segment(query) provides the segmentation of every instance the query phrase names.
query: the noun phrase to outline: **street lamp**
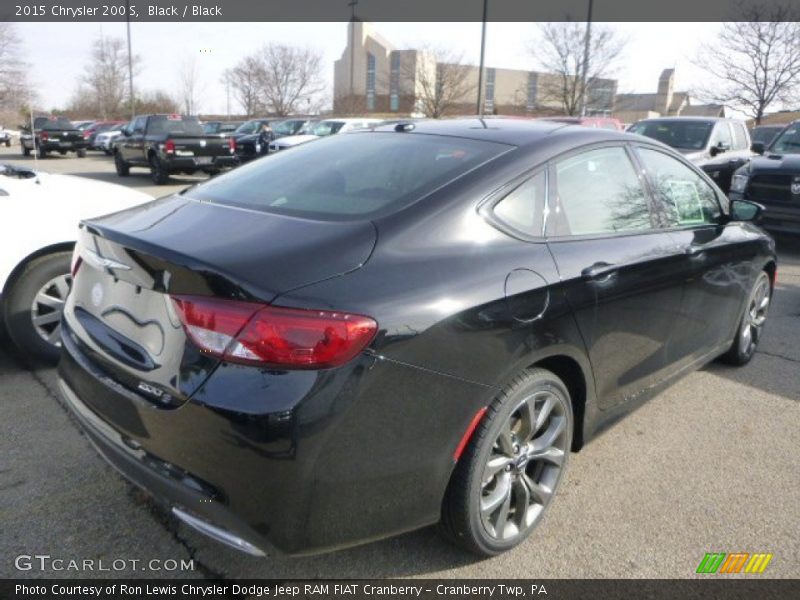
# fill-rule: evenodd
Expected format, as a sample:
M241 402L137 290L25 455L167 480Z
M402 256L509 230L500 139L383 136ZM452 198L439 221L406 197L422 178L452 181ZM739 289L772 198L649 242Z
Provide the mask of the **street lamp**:
M593 7L593 0L589 0L587 21L584 42L584 51L583 62L581 72L581 84L580 107L580 112L581 116L586 116L586 97L587 77L591 40L591 27Z
M135 106L133 82L132 55L131 42L130 8L130 0L126 0L127 43L128 55L129 85L129 93L131 116L131 120L133 120L135 116Z

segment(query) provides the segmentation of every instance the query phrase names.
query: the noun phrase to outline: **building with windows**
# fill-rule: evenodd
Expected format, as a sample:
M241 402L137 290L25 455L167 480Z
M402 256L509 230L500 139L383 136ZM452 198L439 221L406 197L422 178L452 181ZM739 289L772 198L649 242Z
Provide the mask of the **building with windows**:
M443 69L463 69L467 71L463 87L464 93L449 107L452 113L471 114L475 111L479 73L478 66L437 64L435 57L425 50L397 49L377 32L371 23L356 20L349 23L347 44L341 56L334 64L334 112L341 114L370 112L407 114L417 112L424 112L421 100L425 95L434 93ZM558 75L533 71L488 67L485 71L483 96L485 114L538 115L561 114L562 105L554 91L560 87ZM587 95L587 112L591 114L610 114L617 88L616 79L602 79L593 83Z
M631 123L641 119L674 116L692 116L725 117L725 106L717 104L704 104L692 105L690 96L688 92L674 91L675 69L664 69L660 76L656 93L634 93L617 95L614 104L614 110L615 116L624 122Z

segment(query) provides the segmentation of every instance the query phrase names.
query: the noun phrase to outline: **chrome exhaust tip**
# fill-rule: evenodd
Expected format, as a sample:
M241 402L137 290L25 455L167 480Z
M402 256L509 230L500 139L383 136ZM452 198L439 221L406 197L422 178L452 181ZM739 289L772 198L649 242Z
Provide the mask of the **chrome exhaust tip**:
M172 509L173 514L183 522L193 528L209 537L238 550L257 557L266 557L265 553L254 545L235 535L221 528L211 524L188 513L174 506Z

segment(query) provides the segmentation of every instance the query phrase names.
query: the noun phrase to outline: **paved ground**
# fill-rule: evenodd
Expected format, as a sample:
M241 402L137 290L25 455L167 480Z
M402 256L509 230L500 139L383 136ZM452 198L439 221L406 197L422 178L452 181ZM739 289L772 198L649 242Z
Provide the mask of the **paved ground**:
M13 559L20 554L48 554L55 558L104 560L195 559L195 576L303 578L312 577L691 577L705 552L769 552L775 555L765 574L775 577L800 577L800 467L797 456L800 436L800 243L779 239L781 258L776 295L762 346L750 365L739 370L715 364L688 376L574 455L558 498L534 537L510 554L479 562L440 541L432 528L350 550L307 559L253 559L223 547L154 512L145 500L97 456L54 397L55 373L51 368L23 368L0 339L0 576L76 576L76 572L16 572ZM46 169L117 181L109 158L53 159L43 162ZM181 186L153 187L143 174L122 181L158 195ZM125 570L116 575L173 576L177 574Z

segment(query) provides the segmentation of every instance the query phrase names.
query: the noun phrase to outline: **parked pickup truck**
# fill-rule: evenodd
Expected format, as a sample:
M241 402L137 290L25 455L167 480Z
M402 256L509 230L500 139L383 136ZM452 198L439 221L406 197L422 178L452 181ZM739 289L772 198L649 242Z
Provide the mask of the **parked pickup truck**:
M166 184L171 174L182 173L192 174L198 171L213 175L226 168L235 166L238 162L235 152L235 142L230 138L223 138L217 135L207 135L196 116L159 114L135 117L130 123L121 129L122 134L113 145L116 170L119 176L127 176L131 167L148 167L154 182L158 185Z
M49 152L58 152L63 155L69 152L74 152L81 158L86 155L87 143L82 134L70 121L63 117L51 116L40 116L33 119L33 128L23 126L23 132L20 137L20 142L23 155L28 156L33 152L37 152L40 158L45 158Z

